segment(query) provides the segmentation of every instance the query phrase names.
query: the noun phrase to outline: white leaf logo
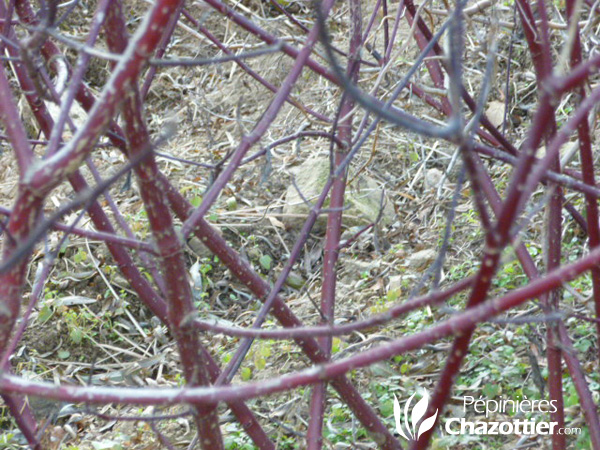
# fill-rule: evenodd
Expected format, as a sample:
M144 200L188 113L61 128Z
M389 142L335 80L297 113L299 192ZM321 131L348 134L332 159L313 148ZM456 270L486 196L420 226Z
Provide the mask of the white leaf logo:
M396 426L396 428L399 434L406 439L409 440L409 439L405 434L400 423L401 411L400 407L399 402L396 396L394 394L394 414Z
M438 414L438 409L431 417L422 420L427 411L429 401L429 397L426 390L423 396L412 409L410 412L410 425L408 417L412 401L416 394L412 394L405 405L404 412L404 428L401 423L402 411L397 397L394 394L394 413L396 428L397 432L403 437L408 440L418 440L422 434L433 428ZM419 426L417 433L417 425Z
M420 426L418 432L417 439L419 439L423 433L427 432L429 430L434 426L436 418L437 418L437 409L435 413L433 416L432 416L424 420L423 421Z

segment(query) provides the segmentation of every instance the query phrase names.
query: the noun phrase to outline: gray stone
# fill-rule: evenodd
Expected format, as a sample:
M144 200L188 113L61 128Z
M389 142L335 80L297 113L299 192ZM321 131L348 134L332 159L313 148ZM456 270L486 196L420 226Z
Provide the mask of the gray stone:
M399 275L394 275L396 276L390 276L389 280L388 289L389 292L400 291L402 290L403 284L403 277Z
M408 261L408 268L415 270L423 270L435 259L437 254L436 250L432 249L426 249L415 253L409 256Z
M438 187L442 181L444 174L442 171L436 168L431 168L426 171L424 179L426 189L433 189Z
M343 215L343 226L348 227L369 224L377 219L379 212L383 189L376 181L365 175L361 175L346 188L345 195L345 209ZM317 156L309 159L296 169L294 175L296 184L306 199L313 204L317 200L329 176L330 166L329 157ZM303 200L294 186L290 185L286 193L284 211L284 222L289 226L300 226L305 220L309 212L309 207ZM396 216L391 200L385 195L384 202L384 208L380 223L383 227L389 225L394 221ZM321 229L326 225L327 215L323 213L317 221L317 227ZM329 205L329 199L327 199L324 206L326 209Z

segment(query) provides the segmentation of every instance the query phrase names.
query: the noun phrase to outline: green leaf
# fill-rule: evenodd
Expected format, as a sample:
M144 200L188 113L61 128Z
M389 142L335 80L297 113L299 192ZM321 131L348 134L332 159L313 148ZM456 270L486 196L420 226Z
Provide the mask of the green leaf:
M397 301L400 296L401 292L401 290L399 289L393 289L395 290L391 290L387 293L386 298L388 302L393 302Z
M64 255L64 254L68 248L68 247L70 243L70 239L69 241L68 237L62 245L60 249L59 253L61 256Z
M384 417L388 417L392 416L393 412L393 402L390 400L383 402L380 405L380 412L383 418Z
M588 339L580 339L582 340L578 340L575 344L575 346L580 352L584 353L587 352L592 345L592 342Z
M87 254L85 251L81 250L80 250L74 255L74 259L73 257L75 263L79 263L83 261L87 260Z
M241 369L240 374L243 381L247 381L251 379L252 375L252 371L250 368L246 367L245 367Z
M260 355L265 358L267 358L271 356L271 350L269 345L263 345L260 350Z
M58 357L63 360L69 358L70 356L70 352L67 350L60 350L58 353Z
M72 328L69 334L71 339L73 343L78 344L80 344L83 338L83 332L78 328Z
M196 196L192 198L190 202L192 205L192 206L196 208L199 207L202 202L202 196Z
M332 340L332 353L338 353L340 349L341 341L339 338L335 337Z
M53 314L53 310L47 305L44 305L41 309L38 315L38 319L39 319L41 323L44 323L51 318Z
M263 255L259 258L259 262L263 269L268 270L270 270L272 263L272 258L268 255Z
M237 209L238 208L238 204L237 201L235 197L231 197L226 200L226 206L229 211L233 211Z
M492 399L494 398L500 393L501 389L499 385L497 384L493 384L489 383L484 386L482 390L483 394L486 398Z
M572 393L572 394L566 397L565 400L565 406L568 407L574 406L578 404L579 402L579 398L576 393Z

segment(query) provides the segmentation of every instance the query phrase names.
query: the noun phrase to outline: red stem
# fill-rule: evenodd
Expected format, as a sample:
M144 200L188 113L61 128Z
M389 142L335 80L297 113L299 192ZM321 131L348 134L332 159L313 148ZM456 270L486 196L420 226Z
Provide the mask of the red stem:
M20 179L31 166L34 160L34 155L28 140L27 134L20 119L20 114L15 103L9 83L5 73L5 68L3 64L0 68L0 120L4 126L9 141L15 154L19 169Z
M563 356L570 373L581 403L581 407L587 423L593 450L600 450L600 418L597 411L597 407L593 400L592 392L589 389L589 385L586 381L583 369L579 361L576 356L576 351L568 334L568 332L562 320L558 325L558 331L561 345L564 349Z
M536 25L528 3L523 0L517 0L518 9L524 28L532 60L535 68L538 85L542 86L544 82L552 73L551 50L547 14L544 0L538 0L538 14L541 20L539 26ZM550 412L551 420L557 423L559 428L564 428L565 422L564 403L562 381L562 361L561 350L558 344L558 328L556 323L548 323L546 332L547 340L548 386L550 399L556 406L555 410ZM561 248L562 196L560 186L550 182L547 187L550 194L547 210L546 239L546 269L550 271L560 266L561 258ZM547 301L543 303L548 311L558 310L560 306L561 291L557 289L551 292ZM551 115L545 136L546 144L556 135L556 121L552 104L548 104L548 110ZM564 450L566 446L566 436L555 432L552 436L552 445L554 450ZM553 157L548 168L556 172L560 172L560 156L557 152Z
M583 181L591 186L595 186L594 161L589 123L587 118L584 118L577 129L579 144ZM587 226L590 250L600 245L600 230L599 211L597 199L589 195L585 195ZM594 267L591 271L591 276L596 317L600 319L600 267ZM582 60L581 39L579 33L575 33L571 57L571 67L574 68L581 64ZM573 16L575 4L574 0L568 0L566 3L567 14L570 21L573 20ZM577 89L580 104L586 97L586 89L582 86ZM597 330L598 354L600 362L600 321L596 323Z
M163 270L166 287L167 312L169 328L178 345L180 358L187 383L191 386L205 386L210 384L206 358L202 351L197 335L190 326L187 319L196 313L192 298L191 288L186 276L187 272L181 243L175 232L164 194L156 182L158 171L154 158L146 160L134 168L140 184L140 194L143 200L150 227L160 255L160 266ZM135 87L126 100L123 111L126 137L129 144L129 155L134 157L144 151L151 144L141 112L142 106L139 92ZM207 450L224 449L223 442L220 431L218 415L215 408L194 404L196 411L194 418L198 429L200 446Z
M331 210L328 215L325 243L323 255L323 280L321 296L321 304L322 324L333 325L335 316L336 281L337 275L336 266L338 262L347 171L343 170L341 174L334 178L331 189L330 204ZM311 399L309 424L307 434L307 450L321 450L323 443L322 435L327 393L327 383L320 382L314 385ZM350 0L350 7L351 35L347 73L352 82L357 83L360 67L359 54L362 44L362 16L360 0ZM342 95L342 100L334 126L338 126L338 118L344 118L338 129L338 138L350 149L352 142L352 127L354 102L350 96ZM332 165L335 174L347 155L342 149L331 145L333 160ZM332 338L327 336L318 340L326 359L330 360L331 356ZM386 45L387 43L387 27L386 29Z

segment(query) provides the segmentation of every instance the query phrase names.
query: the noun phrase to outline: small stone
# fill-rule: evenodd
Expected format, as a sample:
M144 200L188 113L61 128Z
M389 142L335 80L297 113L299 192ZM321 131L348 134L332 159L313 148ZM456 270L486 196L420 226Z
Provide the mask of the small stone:
M200 239L195 236L188 239L187 244L190 250L197 256L201 258L206 258L211 256L212 252L204 245Z
M403 277L398 275L399 276L390 276L388 286L388 290L389 292L400 291L402 290L402 285Z
M408 265L410 269L417 270L422 270L428 265L433 262L436 257L437 253L434 249L426 249L415 253L409 256L408 261Z
M344 267L347 274L350 274L356 277L359 277L363 274L367 274L380 266L380 260L367 261L355 260L349 259L344 262Z
M300 289L305 283L305 282L304 278L300 275L292 271L289 274L285 281L285 284L290 287L296 289Z
M347 186L345 193L345 208L342 219L344 227L362 226L372 223L378 218L384 189L373 179L365 175L360 175L351 185ZM319 196L328 179L330 172L330 166L329 157L317 156L309 159L297 168L294 174L296 185L306 200L313 204ZM290 184L286 194L283 220L287 226L301 226L305 221L309 211L309 207L301 196L294 185ZM384 226L390 225L396 218L395 210L390 199L384 195L383 204L383 212L380 223ZM327 215L323 214L318 217L316 227L322 231L327 221ZM326 209L329 205L328 200L324 205Z
M369 367L369 372L373 375L377 377L392 377L398 375L390 366L389 361L385 361L374 364Z
M249 260L254 261L258 260L262 255L262 253L258 247L250 247L246 249L246 253Z
M442 181L445 174L440 170L436 168L431 168L426 171L424 179L425 189L433 189L438 187Z

